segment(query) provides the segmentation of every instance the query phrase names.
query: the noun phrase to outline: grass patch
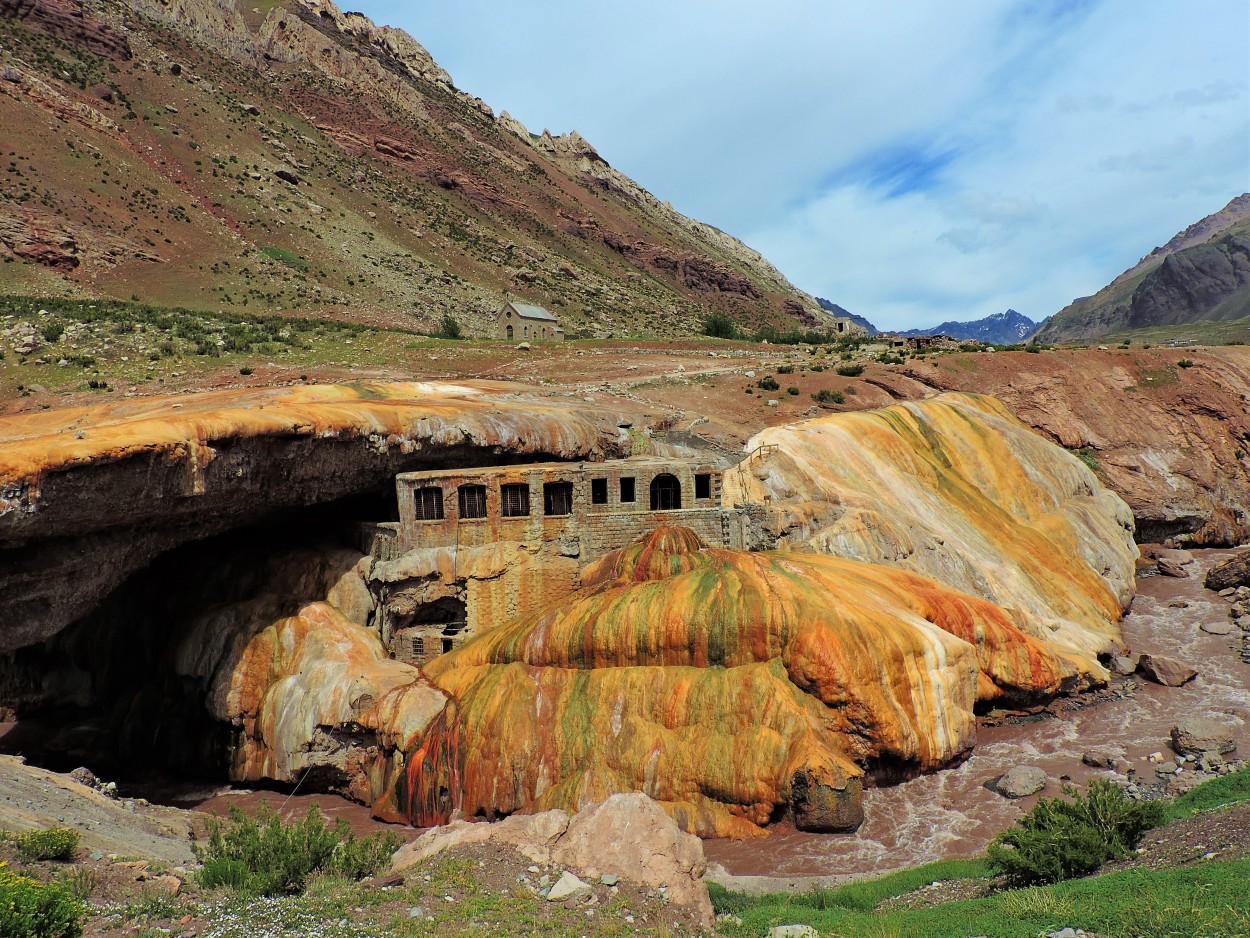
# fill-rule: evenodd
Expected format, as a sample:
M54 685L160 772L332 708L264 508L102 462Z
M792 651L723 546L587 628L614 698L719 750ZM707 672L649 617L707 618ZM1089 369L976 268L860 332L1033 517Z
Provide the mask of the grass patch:
M305 260L290 250L274 246L267 246L260 249L261 254L286 266L302 272L308 270L308 265Z
M1239 771L1207 781L1184 793L1171 802L1168 809L1170 818L1175 819L1190 817L1200 812L1241 802L1250 801L1250 768Z
M1250 934L1250 900L1244 887L1250 872L1250 859L1199 864L1181 869L1156 871L1132 870L1042 887L1005 891L986 898L948 903L921 910L871 911L827 903L825 909L817 909L799 896L748 897L718 889L712 893L717 910L734 912L743 925L726 925L720 930L735 938L762 935L773 925L799 923L811 925L825 935L854 936L922 935L928 938L966 938L970 935L993 935L997 938L1035 938L1038 934L1066 927L1080 928L1112 938L1186 938Z

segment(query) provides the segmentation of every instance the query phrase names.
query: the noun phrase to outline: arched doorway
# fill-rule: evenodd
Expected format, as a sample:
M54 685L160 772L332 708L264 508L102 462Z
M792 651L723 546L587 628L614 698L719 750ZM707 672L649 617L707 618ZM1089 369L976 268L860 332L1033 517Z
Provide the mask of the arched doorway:
M681 508L681 488L679 480L673 475L666 473L655 476L650 485L650 506L652 511L676 510Z
M514 328L512 324L508 324L506 327L506 335L509 340L514 339Z

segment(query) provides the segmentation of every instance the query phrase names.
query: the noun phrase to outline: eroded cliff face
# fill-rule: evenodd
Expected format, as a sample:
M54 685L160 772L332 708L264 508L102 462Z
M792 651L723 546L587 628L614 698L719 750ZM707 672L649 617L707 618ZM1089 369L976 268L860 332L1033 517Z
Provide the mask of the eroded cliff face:
M1112 650L1119 636L1117 619L1132 597L1135 556L1132 513L1120 498L1102 487L1084 463L1028 430L994 398L949 394L877 410L832 416L765 430L747 444L756 455L725 475L726 500L767 505L772 509L771 529L780 548L827 553L912 570L1015 611L1027 633L1060 644L1088 660Z
M0 603L10 613L0 627L0 652L44 640L92 609L104 595L159 554L180 544L246 525L285 509L309 506L367 492L392 493L394 474L410 469L538 458L598 458L627 451L626 418L613 410L580 404L576 411L539 400L514 397L508 389L482 384L409 383L314 386L213 392L179 397L159 397L4 418L0 423Z
M1102 481L1124 499L1135 515L1137 539L1142 543L1172 541L1178 545L1214 546L1239 544L1250 538L1250 428L1246 404L1250 391L1250 349L1239 346L1212 348L1092 349L1048 351L1042 354L1007 353L946 356L909 364L888 382L896 396L928 396L934 389L972 391L995 396L1014 416L1068 450L1082 450Z
M108 713L107 730L130 753L155 740L194 740L183 759L222 766L238 781L276 780L339 791L372 806L377 816L426 826L451 817L576 808L619 791L645 791L691 831L707 836L752 836L781 815L807 830L851 830L862 820L861 789L870 772L895 777L940 767L965 755L975 743L977 703L1040 700L1104 680L1096 655L1119 646L1118 621L1134 553L1125 508L1075 458L1027 431L992 400L949 394L938 399L776 428L766 453L729 472L725 490L769 506L770 535L787 549L751 552L706 547L689 529L664 527L582 569L579 589L538 612L494 626L421 669L389 658L378 633L376 586L391 563L344 548L252 545L275 533L256 528L237 548L188 545L180 568L153 570L145 589L16 661L43 676L43 690ZM596 446L612 435L585 415L563 426L527 402L532 439L506 402L477 388L449 389L417 406L413 385L401 389L309 389L249 410L226 417L219 402L170 431L168 411L142 429L124 416L58 448L20 447L36 481L81 458L88 467L133 448L165 454L193 438L208 446L205 426L283 438L295 412L321 429L320 446L373 425L372 447L428 451L446 435L495 440L503 448ZM54 505L41 485L16 491L33 516ZM203 488L225 498L236 471Z

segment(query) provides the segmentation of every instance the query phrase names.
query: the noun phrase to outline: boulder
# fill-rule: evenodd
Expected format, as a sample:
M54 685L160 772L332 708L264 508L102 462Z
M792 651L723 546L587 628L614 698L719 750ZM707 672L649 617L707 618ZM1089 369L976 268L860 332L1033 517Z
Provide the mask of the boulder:
M701 881L706 865L702 842L693 835L682 831L658 803L642 793L614 794L599 804L587 807L573 816L564 835L555 842L551 859L559 865L583 871L589 876L614 875L636 884L651 887L665 886L670 902L695 910L702 921L711 924L712 910L707 888Z
M1250 585L1250 549L1243 549L1216 564L1207 572L1204 582L1206 588L1219 591L1229 588Z
M1146 677L1155 682L1170 687L1181 686L1196 677L1198 672L1183 662L1163 656L1143 654L1139 659L1138 668Z
M1156 561L1158 570L1161 575L1179 578L1184 578L1189 576L1189 571L1186 564L1179 563L1169 558L1161 557Z
M767 938L819 938L819 932L813 927L803 924L789 924L771 927L767 934Z
M570 900L588 899L593 893L593 887L570 872L565 871L561 877L551 888L546 897L548 901L555 902Z
M1022 798L1036 793L1044 788L1047 782L1046 772L1038 767L1019 765L1011 768L995 783L994 788L999 794L1009 798Z
M705 925L711 926L713 914L707 887L700 881L706 866L702 843L696 836L683 832L658 803L642 793L616 794L602 802L586 807L570 818L564 811L554 810L532 815L513 815L497 823L457 821L428 830L396 852L391 869L397 873L436 855L466 845L487 843L510 847L535 863L565 867L566 873L547 896L554 902L561 883L570 878L569 887L593 888L571 871L576 871L588 879L623 880L651 888L663 887L671 903L693 911ZM560 898L579 898L581 894L568 893Z
M1137 670L1138 662L1135 657L1123 656L1114 656L1110 658L1109 668L1112 673L1118 675L1127 675L1132 674Z
M1238 626L1230 622L1224 621L1222 622L1209 622L1203 623L1199 626L1200 630L1206 633L1216 635L1229 635L1238 630Z
M1114 767L1116 763L1116 757L1112 754L1104 750L1087 750L1082 757L1082 762L1086 765L1095 768L1110 769Z
M1172 748L1179 754L1227 753L1235 750L1236 744L1232 730L1227 725L1216 719L1209 717L1191 717L1180 722L1171 729Z
M800 768L793 776L791 786L791 803L796 827L800 830L814 832L853 831L859 827L864 817L861 795L861 782L857 779L839 779L827 778L827 773Z

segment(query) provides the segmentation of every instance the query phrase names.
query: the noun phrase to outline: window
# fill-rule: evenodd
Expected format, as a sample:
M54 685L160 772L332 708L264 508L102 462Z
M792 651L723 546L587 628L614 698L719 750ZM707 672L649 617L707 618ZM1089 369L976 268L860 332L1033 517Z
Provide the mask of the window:
M636 501L636 492L635 479L631 477L625 477L620 479L620 502L625 503L632 503Z
M501 504L501 513L503 517L526 517L530 515L529 487L526 483L519 484L505 484L500 486Z
M544 513L549 516L564 515L572 514L573 484L569 482L544 483Z
M697 474L695 477L695 499L707 499L711 498L711 478L710 474Z
M416 661L422 661L425 657L424 636L412 636L411 641L411 658Z
M444 637L441 642L442 652L444 653L448 653L452 651L454 646L454 641L452 638Z
M608 480L604 478L591 479L591 498L592 504L603 505L608 504Z
M442 520L444 516L443 493L441 487L425 487L414 489L413 494L415 516L416 520Z
M650 506L652 511L676 510L681 508L681 494L680 483L675 476L666 473L658 475L652 480L650 488Z
M459 506L459 514L461 519L472 519L485 518L487 514L485 486L481 485L466 484L460 486L458 490Z

